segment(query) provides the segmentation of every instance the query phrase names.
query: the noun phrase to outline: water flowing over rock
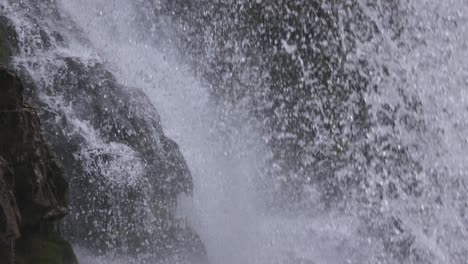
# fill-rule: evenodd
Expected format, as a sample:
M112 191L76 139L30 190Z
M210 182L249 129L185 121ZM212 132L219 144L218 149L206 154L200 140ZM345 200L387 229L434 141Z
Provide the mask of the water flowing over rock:
M154 247L161 254L175 246L176 241L169 240L177 223L174 214L177 196L183 192L190 194L192 190L191 175L176 143L163 134L156 111L144 94L136 89L125 92L124 87L117 83L112 74L104 69L103 65L95 62L82 63L76 58L65 58L53 63L60 66L54 69L53 85L45 92L55 106L61 108L71 104L71 109L62 114L52 111L44 114L54 151L61 154L70 175L77 175L71 179L71 184L77 188L72 193L72 204L79 213L70 224L69 235L77 240L83 237L87 247L92 243L95 248L103 250L116 249L137 253L147 247ZM56 130L57 121L70 129ZM80 217L85 217L88 221L81 222ZM141 226L153 225L144 229ZM92 203L88 200L93 197Z
M4 180L8 189L13 189L21 217L20 225L22 230L37 229L41 221L60 219L67 213L67 203L66 194L68 190L68 185L64 178L62 168L52 155L42 136L39 119L34 109L23 102L22 94L23 90L22 84L18 77L4 68L0 68L1 89L1 97L0 104L2 129L0 133L2 140L0 154L11 168L4 167L4 171L9 171L13 178L6 172Z
M329 3L321 1L220 1L215 3L200 0L198 5L185 1L162 1L159 8L153 7L161 17L168 17L176 29L181 47L192 58L192 62L211 85L211 93L223 103L228 102L239 107L246 107L258 121L265 141L271 149L270 157L271 165L266 173L277 178L281 184L274 196L282 202L296 203L302 200L302 195L309 186L319 186L324 202L331 204L342 201L348 194L341 186L358 186L366 180L356 175L362 172L351 173L350 164L358 164L361 153L367 148L373 148L376 142L367 142L374 118L366 101L366 96L373 88L370 83L369 71L382 71L369 65L368 59L355 56L358 42L369 42L380 37L375 24L365 13L360 2L354 0ZM397 17L402 17L405 5L396 0L393 4L385 0L381 12L392 10L387 16L395 17L392 23L385 24L386 28L397 36L402 27ZM394 144L391 140L382 140L381 145ZM337 175L343 170L349 170L347 175ZM386 122L396 122L391 116ZM381 116L386 110L382 109Z
M60 228L76 247L80 258L86 263L207 263L240 264L352 263L411 264L465 263L468 255L468 151L468 78L466 43L468 39L468 7L465 0L347 0L335 1L305 0L237 1L227 0L56 0L52 1L4 0L0 2L0 61L18 72L23 80L26 99L38 112L45 140L63 165L64 174L70 184L70 215L63 220ZM10 160L11 156L0 154L0 199L5 228L0 235L3 241L22 233L21 197L11 194L15 187L11 180L17 168ZM51 198L48 184L33 203L46 204ZM8 107L23 103L0 98L0 102ZM52 165L41 161L36 177ZM36 124L33 118L24 113L21 118Z
M46 230L53 226L54 222L64 217L68 212L68 202L67 198L68 186L63 174L63 170L60 164L51 153L42 135L40 122L36 111L23 101L23 86L21 81L15 73L1 66L0 71L0 139L0 189L2 214L0 214L0 240L2 247L0 254L2 261L17 259L21 263L43 263L43 257L51 261L48 263L75 263L76 259L71 249L66 242L58 236L53 246L43 234L52 233ZM54 254L43 255L43 251L51 250L56 246ZM11 251L4 249L12 247Z
M451 259L455 264L460 261L440 253L446 250L434 250L435 244L463 255L465 251L447 237L445 242L427 242L417 234L438 231L438 224L424 224L425 231L416 230L414 222L427 222L427 216L415 212L430 207L437 212L432 203L440 200L431 187L437 174L447 175L445 165L427 164L429 153L437 149L433 141L438 133L447 128L438 128L439 132L432 131L433 122L427 123L426 112L433 112L431 103L424 105L428 93L424 88L432 85L418 83L412 75L416 72L425 72L424 66L415 66L407 61L407 55L419 62L420 48L426 51L425 55L432 58L430 48L426 49L425 36L429 32L421 28L428 18L418 13L421 9L438 10L431 1L415 4L405 1L280 1L160 1L152 8L158 16L153 21L157 24L168 24L176 33L172 35L188 60L207 81L212 95L221 104L228 104L231 108L247 108L263 135L264 142L270 147L269 163L262 176L266 182L273 182L267 191L271 199L267 207L281 212L292 211L294 215L308 212L318 204L356 214L364 221L359 232L371 241L379 241L383 245L374 250L380 254L369 262L430 263ZM460 26L454 26L467 18L446 6L438 14L444 22L436 22L430 29L440 33L439 23L448 24L444 32L448 34ZM455 219L466 219L464 205L457 205ZM454 172L455 181L466 182L466 177ZM447 224L455 229L467 224ZM444 221L431 214L431 221ZM319 194L321 201L309 199ZM466 241L467 237L465 232L459 239ZM444 90L440 86L431 88L437 90ZM460 204L447 197L450 203ZM435 66L442 62L431 61ZM460 139L455 145L464 144ZM465 186L456 192L464 192ZM459 42L450 37L452 43Z
M185 258L204 260L204 247L197 234L183 220L176 217L177 198L181 194L191 195L193 188L191 174L177 144L164 135L157 111L141 90L121 85L101 60L62 53L69 46L68 40L76 34L63 27L58 28L42 19L48 17L76 30L72 21L59 15L55 3L13 3L2 7L3 12L14 12L23 18L15 21L3 16L4 26L8 25L14 29L10 34L19 36L16 43L18 50L13 55L12 67L18 68L27 85L26 93L30 101L38 110L46 139L61 162L70 185L70 216L65 219L62 228L63 234L74 243L97 254L126 254L138 256L140 262L161 262L174 258L181 262ZM38 196L39 203L47 203L47 199ZM80 39L82 46L86 47L86 40ZM35 125L39 124L38 119L34 119ZM51 192L45 189L44 196ZM33 112L32 108L25 108L29 111Z

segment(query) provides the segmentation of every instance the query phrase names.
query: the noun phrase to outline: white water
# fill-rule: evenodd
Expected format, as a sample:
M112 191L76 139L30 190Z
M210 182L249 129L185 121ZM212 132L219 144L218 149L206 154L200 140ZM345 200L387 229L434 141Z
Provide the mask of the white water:
M438 1L434 0L423 0L409 2L410 15L406 24L407 29L400 42L380 46L379 52L369 52L375 65L386 65L389 69L389 77L383 80L376 77L374 81L381 87L382 94L371 96L369 100L375 107L385 103L393 104L398 97L398 88L403 88L407 94L415 95L421 100L422 108L421 118L425 123L425 132L408 131L400 127L396 131L405 144L415 146L412 153L425 168L419 177L423 184L425 191L423 196L416 199L408 197L402 201L389 205L389 210L401 217L416 235L416 243L432 253L431 261L435 263L465 263L468 251L468 235L466 209L468 170L468 70L466 62L468 61L468 2L463 0ZM441 197L442 205L435 204L437 197ZM384 36L388 33L380 27Z
M161 114L165 132L179 144L194 176L194 197L181 199L181 214L187 215L201 236L213 264L271 263L390 263L377 259L381 245L360 237L358 228L361 224L357 218L336 213L319 211L295 216L267 215L257 206L260 200L255 185L266 150L253 128L243 122L245 114L211 104L202 80L198 79L185 64L177 59L177 53L169 44L156 46L149 36L142 37L147 29L136 26L135 22L139 15L132 0L58 0L63 12L70 14L91 41L92 46L84 47L80 42L72 43L69 52L78 56L93 54L106 62L121 82L133 87L143 88ZM409 210L431 205L431 200L440 190L432 190L420 200L402 201L388 206L409 224L417 235L417 243L429 249L435 256L435 263L463 263L458 254L462 255L467 241L466 219L460 218L457 210L463 205L464 189L455 185L466 180L467 172L468 88L468 70L465 65L468 60L467 45L468 36L467 5L464 0L450 1L422 0L413 4L417 14L409 21L415 29L416 37L425 43L408 50L400 50L390 43L380 54L373 54L377 63L390 64L392 77L384 94L369 99L376 105L395 99L397 84L402 84L423 101L424 117L430 128L424 135L401 134L408 144L417 143L425 147L417 152L426 169L447 170L443 194L446 205L441 208L431 208L433 214L426 220L424 214L410 214ZM81 263L102 263L106 261L82 253ZM414 42L413 36L407 35L407 45ZM422 225L430 225L430 231L423 230ZM425 188L433 188L428 179ZM403 83L401 72L407 74ZM127 263L124 258L117 263ZM117 260L107 260L109 264Z
M84 30L101 57L106 60L120 81L128 85L143 88L160 112L166 133L179 143L193 173L195 186L193 204L189 202L183 206L183 213L188 214L205 244L212 263L361 263L376 258L380 247L369 241L360 239L356 228L361 225L357 219L331 213L318 213L307 216L286 217L265 215L256 206L258 198L253 185L262 165L263 145L249 126L242 123L244 113L233 113L223 107L210 104L207 92L200 79L194 76L188 67L176 59L176 52L169 46L155 46L150 38L141 38L147 29L135 27L134 21L140 16L130 0L107 1L99 0L61 1L62 6ZM466 4L462 1L425 1L414 4L417 14L412 21L415 30L426 43L408 51L401 51L393 44L386 45L387 51L376 55L376 59L392 57L391 63L385 60L386 64L394 65L395 74L405 72L407 78L397 77L389 83L393 85L403 84L423 101L426 122L430 124L431 132L441 129L445 132L438 136L440 146L429 145L435 143L432 135L426 135L426 141L420 142L417 135L403 134L403 139L410 144L416 142L426 146L426 152L415 154L421 157L427 168L439 169L441 163L451 171L447 174L456 179L466 177L466 103L466 87L467 71L463 62L468 60L466 53L467 28L462 9ZM451 238L446 236L443 243L438 243L421 230L419 217L411 219L406 216L407 210L428 202L412 201L408 207L398 204L392 210L412 225L419 244L430 249L436 257L436 262L458 263L449 256L460 251L460 243L466 243L466 231L461 231L465 238L450 243ZM454 216L447 219L438 214L430 221L440 221L449 226L464 226L453 222L460 221L451 207L437 212ZM377 100L394 100L391 87ZM411 45L414 40L408 35L407 44ZM456 22L456 29L449 26ZM417 28L420 22L422 29Z
M344 263L346 255L358 255L348 248L337 254L343 244L358 244L353 238L355 231L350 224L354 220L336 215L319 215L315 217L284 217L266 216L255 206L258 202L255 191L255 179L260 171L265 153L263 144L255 135L255 131L243 122L243 113L234 112L224 107L210 104L206 89L192 73L188 67L175 59L175 52L168 46L156 47L150 39L137 37L147 28L136 28L134 21L139 15L130 0L122 0L110 2L102 0L83 0L79 1L60 1L63 8L82 27L101 57L107 62L121 82L131 86L143 88L149 97L160 112L165 132L178 143L191 169L194 179L194 197L182 203L182 213L187 214L206 246L211 263L237 264L242 263L316 263ZM227 114L228 118L222 116Z

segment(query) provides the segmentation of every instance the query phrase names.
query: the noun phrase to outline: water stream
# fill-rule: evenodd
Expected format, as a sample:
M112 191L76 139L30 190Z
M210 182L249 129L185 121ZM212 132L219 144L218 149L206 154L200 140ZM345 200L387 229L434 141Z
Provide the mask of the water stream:
M424 129L409 129L401 123L392 129L375 126L368 138L390 132L405 146L410 146L410 154L423 166L417 176L424 193L416 197L404 195L394 200L383 201L378 210L380 214L370 218L390 216L399 218L405 230L410 230L414 244L407 260L391 258L392 254L385 250L389 242L379 240L379 234L361 213L371 209L357 199L348 205L347 210L324 207L318 194L312 189L308 198L308 209L292 209L286 213L267 209L263 189L275 184L274 180L265 182L264 168L269 150L256 124L252 124L248 111L211 101L207 82L198 75L170 41L148 21L141 19L152 15L150 11L142 9L142 1L122 0L56 0L60 12L81 30L67 34L69 49L56 51L85 59L93 57L103 61L120 82L127 86L142 88L158 110L166 134L177 142L192 172L194 183L193 197L179 197L179 214L187 219L199 234L206 247L210 262L214 264L325 263L425 263L429 259L435 263L465 263L468 256L468 102L468 3L463 0L423 0L405 4L408 11L406 30L398 40L393 40L378 16L360 0L364 13L373 20L383 37L370 43L358 43L354 59L365 58L377 69L386 66L386 74L370 74L370 82L380 86L378 93L369 92L365 99L374 112L386 104L399 104L402 100L401 93L419 98L421 107L417 114L424 124ZM78 249L82 263L129 263L125 258L111 259L93 256L85 249ZM19 24L27 24L19 13L7 15ZM375 182L386 180L385 175L370 175ZM49 23L59 30L62 26L44 18L43 23ZM46 73L31 69L36 76ZM399 233L398 228L390 227L390 232ZM80 40L80 35L84 36L90 42ZM17 58L16 63L21 64L21 58Z

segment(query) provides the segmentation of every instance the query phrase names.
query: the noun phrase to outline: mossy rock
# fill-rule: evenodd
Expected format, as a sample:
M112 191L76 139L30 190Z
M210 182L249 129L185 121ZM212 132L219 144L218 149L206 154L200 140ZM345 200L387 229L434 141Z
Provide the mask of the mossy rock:
M59 235L55 234L37 234L32 236L23 237L16 241L15 250L15 264L79 264L70 244ZM8 263L10 256L9 249L2 246L0 249L0 263Z

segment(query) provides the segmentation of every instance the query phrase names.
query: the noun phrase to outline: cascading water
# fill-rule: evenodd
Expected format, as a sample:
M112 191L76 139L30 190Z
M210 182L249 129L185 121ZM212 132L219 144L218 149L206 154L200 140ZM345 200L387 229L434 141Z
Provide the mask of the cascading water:
M363 16L370 21L378 37L366 38L359 36L360 24L351 24L350 29L355 31L344 68L351 69L366 62L365 75L371 88L364 95L371 116L380 119L383 109L393 114L390 126L373 121L363 140L350 147L353 153L361 152L362 141L371 145L371 149L355 159L356 164L347 164L333 176L345 178L357 166L359 176L366 179L355 186L343 179L337 188L348 192L345 202L330 207L322 200L320 187L312 185L302 197L303 206L285 202L280 206L270 205L268 198L276 193L266 189L278 185L278 179L268 175L264 168L270 166L271 150L260 129L262 123L251 117L252 113L235 105L212 101L208 81L196 74L173 45L170 28L163 28L147 17L156 15L151 8L162 4L127 0L57 0L59 16L70 18L65 25L56 25L55 19L45 17L37 20L66 36L67 49L53 43L57 48L32 62L26 55L15 59L16 67L26 67L34 79L49 84L47 68L36 64L49 65L55 56L74 56L82 60L102 60L121 84L142 89L158 109L165 132L178 143L192 173L194 184L193 197L180 197L178 205L181 217L186 217L201 237L211 263L465 263L468 255L467 153L468 77L466 43L468 39L468 5L462 0L443 1L427 0L410 3L399 1L403 16L396 17L387 6L387 1L355 1ZM42 97L48 104L69 109L66 117L74 121L74 128L92 144L80 152L87 160L94 150L102 149L122 158L96 165L105 167L110 181L138 186L144 165L131 149L121 144L108 144L85 122L76 118L70 106L63 106L54 98ZM105 259L83 249L80 253L82 263L128 263L135 261L130 256ZM19 27L32 28L25 11L5 3L10 12L6 15ZM396 19L404 19L405 29L396 36L388 27ZM344 1L341 7L337 3L338 15L342 24L350 12ZM19 36L24 49L34 49L34 37ZM395 140L395 148L380 145L382 138ZM288 53L294 53L297 48L284 41L283 46ZM343 44L350 37L341 29ZM323 135L320 144L331 145ZM70 28L78 31L70 34Z
M409 19L415 33L405 36L409 39L413 38L414 47L407 52L396 53L401 56L400 65L405 71L406 78L402 78L414 94L421 98L422 114L427 130L424 135L416 134L409 138L417 142L420 147L416 155L428 172L427 178L423 180L427 189L425 197L427 200L418 205L421 215L412 220L410 215L406 217L409 224L415 231L418 241L430 250L436 258L438 263L463 263L466 258L468 233L466 227L467 220L466 215L467 171L465 159L466 155L466 118L467 114L466 101L466 69L462 61L466 60L465 44L467 36L467 19L464 14L467 7L466 3L462 1L450 1L446 2L430 1L423 1L413 5L415 15Z
M346 258L346 254L352 254L352 249L346 249L347 253L337 256L336 252L343 242L354 248L353 236L356 230L343 225L356 220L335 214L298 217L265 216L256 206L258 198L255 193L255 179L259 177L266 153L264 144L254 130L245 123L245 113L210 103L207 91L187 67L175 60L170 47L155 47L151 40L137 37L144 34L134 23L139 16L137 7L129 1L121 1L109 4L105 1L96 1L62 1L63 7L85 31L103 58L110 63L121 82L143 88L160 112L166 132L180 144L194 175L194 203L184 210L191 212L190 217L205 244L212 263L292 263L316 260L332 263L342 263ZM227 121L222 115L228 115ZM129 65L132 71L128 72Z

